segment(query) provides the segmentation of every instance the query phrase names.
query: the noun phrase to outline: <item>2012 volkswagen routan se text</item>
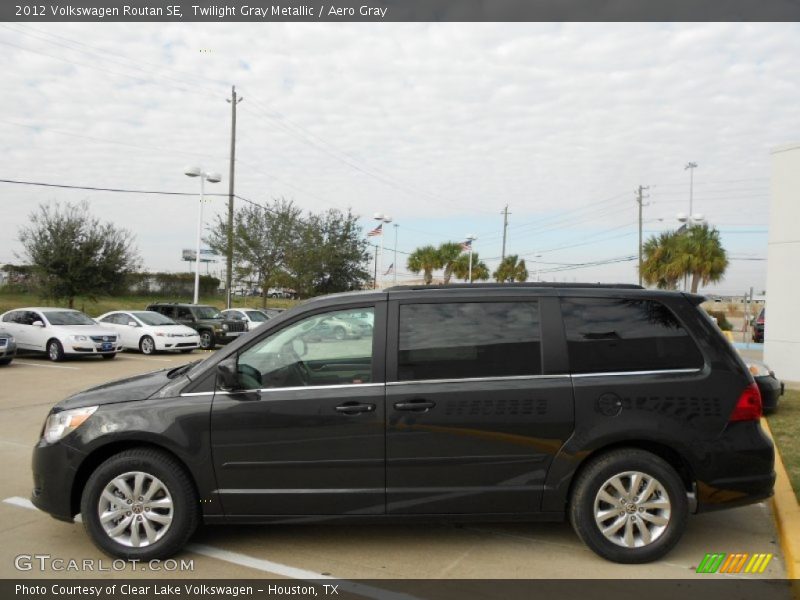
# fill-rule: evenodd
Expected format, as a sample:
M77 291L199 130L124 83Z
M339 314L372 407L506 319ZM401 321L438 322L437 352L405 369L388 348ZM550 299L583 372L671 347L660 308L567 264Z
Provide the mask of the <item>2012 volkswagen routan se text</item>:
M188 540L198 523L241 523L409 520L569 520L580 538L599 555L616 562L637 563L661 558L679 541L690 513L745 505L771 496L774 482L773 445L760 429L761 404L757 386L738 355L699 306L701 296L623 286L537 284L483 285L388 289L321 297L284 313L205 360L96 387L58 403L47 418L33 456L34 505L67 522L80 512L89 535L102 550L116 557L144 560L172 555ZM370 335L339 341L305 335L323 321L367 313L373 324Z

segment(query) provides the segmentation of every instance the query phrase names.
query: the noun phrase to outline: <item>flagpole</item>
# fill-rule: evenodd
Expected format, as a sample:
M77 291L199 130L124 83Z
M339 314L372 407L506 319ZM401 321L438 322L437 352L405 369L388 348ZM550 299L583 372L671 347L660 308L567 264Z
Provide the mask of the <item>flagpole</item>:
M374 219L380 221L380 225L377 227L381 230L379 234L381 238L380 251L380 263L381 285L382 289L385 277L383 270L383 265L384 235L383 225L392 222L391 216L380 213L374 213Z

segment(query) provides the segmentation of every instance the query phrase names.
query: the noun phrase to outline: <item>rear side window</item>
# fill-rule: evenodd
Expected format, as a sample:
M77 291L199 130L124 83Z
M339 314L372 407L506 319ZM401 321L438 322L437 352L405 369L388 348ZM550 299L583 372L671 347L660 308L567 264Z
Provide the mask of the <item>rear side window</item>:
M406 304L400 306L399 352L398 379L402 381L533 375L541 374L541 342L538 304L534 301L522 302Z
M674 315L664 304L649 300L601 298L562 299L561 303L572 373L616 372L695 368L703 367L703 358L693 340Z

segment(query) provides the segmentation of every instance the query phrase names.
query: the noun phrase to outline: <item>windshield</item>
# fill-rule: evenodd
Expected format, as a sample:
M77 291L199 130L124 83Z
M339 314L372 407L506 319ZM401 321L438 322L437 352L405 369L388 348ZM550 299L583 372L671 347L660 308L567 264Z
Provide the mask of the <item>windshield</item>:
M194 312L196 319L220 319L224 318L222 314L216 308L204 306L194 308Z
M177 323L168 317L152 311L142 311L130 313L147 326L170 325L177 325Z
M256 322L264 322L268 320L267 315L257 310L252 310L248 311L245 311L250 320Z
M51 325L96 325L96 323L88 316L78 311L68 311L46 311L43 313Z

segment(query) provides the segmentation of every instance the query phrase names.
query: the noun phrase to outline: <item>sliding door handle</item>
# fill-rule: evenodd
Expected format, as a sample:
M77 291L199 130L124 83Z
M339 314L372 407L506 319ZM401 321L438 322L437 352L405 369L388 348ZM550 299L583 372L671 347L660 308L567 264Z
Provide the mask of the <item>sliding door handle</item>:
M435 407L435 402L421 399L397 402L394 405L395 410L401 411L424 412Z

